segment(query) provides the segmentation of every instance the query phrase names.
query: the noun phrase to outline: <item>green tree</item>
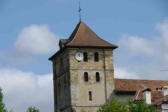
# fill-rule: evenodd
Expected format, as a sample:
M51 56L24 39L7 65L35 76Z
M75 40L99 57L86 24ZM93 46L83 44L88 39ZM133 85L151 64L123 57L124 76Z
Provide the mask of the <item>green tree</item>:
M3 102L3 95L1 87L0 90L0 112L7 112L7 109L6 111L5 106Z
M80 112L85 112L85 110L83 109L81 109Z
M115 99L111 99L111 101L107 104L101 106L99 110L99 112L129 112L128 108L126 103L120 102Z
M35 107L29 107L26 112L40 112L39 109L38 109Z
M135 104L131 101L130 100L128 104L129 110L131 112L156 112L155 107L152 105L148 105L143 101L139 101Z
M57 112L60 112L60 110L57 110Z
M125 102L120 102L114 99L112 99L109 103L101 106L99 110L99 112L156 112L155 107L152 105L148 105L143 101L138 101L137 103L133 103L133 101L129 101L124 103Z

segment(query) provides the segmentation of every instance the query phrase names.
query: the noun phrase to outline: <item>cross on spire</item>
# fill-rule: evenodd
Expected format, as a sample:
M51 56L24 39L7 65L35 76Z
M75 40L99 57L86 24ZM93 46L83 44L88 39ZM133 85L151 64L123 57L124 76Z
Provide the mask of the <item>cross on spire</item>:
M80 4L80 0L79 1L79 11L78 9L79 15L79 20L81 23L81 12L82 10Z

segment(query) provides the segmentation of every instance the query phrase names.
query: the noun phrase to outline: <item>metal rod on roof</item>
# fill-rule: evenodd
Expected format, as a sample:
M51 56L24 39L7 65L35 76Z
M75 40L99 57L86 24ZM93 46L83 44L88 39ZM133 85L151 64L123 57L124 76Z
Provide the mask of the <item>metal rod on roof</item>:
M80 0L79 1L79 11L78 9L79 15L79 20L81 23L81 12L82 10L80 4Z

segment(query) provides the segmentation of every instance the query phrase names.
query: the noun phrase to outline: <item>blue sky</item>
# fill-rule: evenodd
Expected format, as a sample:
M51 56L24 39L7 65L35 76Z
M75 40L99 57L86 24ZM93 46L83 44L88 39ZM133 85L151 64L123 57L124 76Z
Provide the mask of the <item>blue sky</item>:
M93 0L88 2L87 0L85 1L81 1L82 13L82 20L87 24L99 35L103 38L113 43L120 39L123 34L128 34L142 36L148 38L155 34L154 26L162 21L168 16L167 9L168 8L166 4L168 3L166 0L159 1L157 0L147 0L149 1L143 0L139 1L133 0L127 0L123 1L121 0L113 1L115 0L109 1L95 1ZM73 30L77 23L79 19L78 14L78 0L35 0L37 1L31 0L16 0L18 1L12 0L1 0L0 26L0 37L1 35L0 42L1 42L0 46L0 50L8 50L12 48L14 42L17 38L19 33L23 28L33 24L37 24L38 25L42 24L46 24L50 27L51 31L59 36L67 38ZM32 65L24 67L18 67L21 69L28 71L30 70L39 73L46 73L51 72L51 67L47 59L51 54L37 58L39 61L43 62L43 66L39 66L39 62L32 66ZM39 69L42 67L44 69Z
M106 40L111 41L109 42L115 43L119 40L121 36L126 34L142 36L148 38L155 34L155 28L154 30L155 25L159 23L165 19L168 15L167 10L167 0L147 0L149 1L143 0L139 1L135 0L116 0L118 1L110 0L105 2L103 1L97 1L93 0L88 2L87 0L81 0L82 14L82 20L87 24L99 35ZM33 24L37 24L38 25L42 24L46 24L50 27L51 31L61 37L68 37L78 22L79 19L78 14L78 1L76 0L32 0L1 0L0 21L0 50L4 51L12 48L14 43L17 38L19 33L23 28ZM51 72L51 67L47 59L52 53L45 56L41 56L36 59L43 63L42 65L38 63L32 66L32 65L21 67L17 67L26 71L32 71L38 73L46 73ZM9 67L11 65L6 65Z
M71 33L79 21L78 8L78 0L0 0L0 80L7 80L2 83L0 83L6 94L5 101L8 107L12 108L18 112L24 111L20 106L14 106L10 102L15 99L6 98L10 95L15 95L13 89L5 89L9 80L16 80L15 76L21 79L25 76L25 81L23 85L27 85L27 82L34 80L40 81L42 80L46 80L44 88L47 87L51 88L51 92L45 94L52 94L52 64L47 59L58 50L57 43L60 38L68 38ZM168 48L167 32L168 24L168 0L105 0L107 1L99 0L81 0L82 14L82 21L86 23L90 27L102 38L114 44L119 45L119 48L115 50L114 54L116 77L125 78L136 78L159 79L168 79L167 72L161 72L161 70L167 69L168 58L167 57L167 52L165 52ZM36 92L35 89L28 88L26 91ZM47 107L45 111L49 111L52 106L52 104ZM52 96L47 101L52 103ZM30 80L27 80L27 75L31 76ZM37 107L42 108L42 104L38 104ZM34 101L26 103L25 107ZM18 85L22 85L23 82L19 82ZM39 41L36 37L43 39ZM45 48L45 46L49 46L52 48ZM33 84L42 87L34 82ZM10 88L14 88L11 84ZM11 79L10 75L14 76ZM40 92L42 92L42 88Z

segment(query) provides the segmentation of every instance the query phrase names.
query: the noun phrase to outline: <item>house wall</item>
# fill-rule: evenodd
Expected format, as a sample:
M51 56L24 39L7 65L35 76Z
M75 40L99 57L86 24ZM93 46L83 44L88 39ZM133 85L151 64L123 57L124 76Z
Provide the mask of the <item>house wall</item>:
M161 107L161 112L168 112L168 104L162 104Z
M135 98L135 94L119 94L113 93L112 98L114 98L118 100L119 101L123 102L124 101L133 100Z

